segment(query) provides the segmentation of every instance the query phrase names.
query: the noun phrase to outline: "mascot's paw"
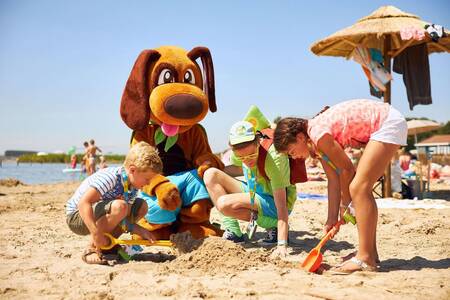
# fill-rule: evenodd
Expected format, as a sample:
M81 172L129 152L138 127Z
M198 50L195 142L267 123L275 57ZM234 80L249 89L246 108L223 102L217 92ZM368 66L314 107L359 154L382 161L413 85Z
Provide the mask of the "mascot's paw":
M208 221L203 223L197 224L192 224L180 222L178 229L178 232L181 232L190 231L192 235L195 239L199 239L204 238L210 236L222 236L223 232L221 229L213 225Z
M149 185L145 186L143 189L144 192L152 196L157 196L159 206L163 209L172 211L176 209L181 206L182 201L180 195L176 186L172 183L165 176L159 175L154 176Z
M182 201L178 190L176 186L169 182L168 182L160 184L155 191L158 201L159 206L163 209L171 211L175 210L179 207L181 206Z
M204 174L206 170L212 167L213 166L209 163L205 163L207 164L204 164L198 167L197 170L198 175L202 180L204 175Z
M173 232L170 226L172 224L156 224L150 223L144 218L140 219L137 224L145 229L151 232L156 240L168 240ZM140 236L136 234L132 234L132 239L137 240L141 240L144 239Z

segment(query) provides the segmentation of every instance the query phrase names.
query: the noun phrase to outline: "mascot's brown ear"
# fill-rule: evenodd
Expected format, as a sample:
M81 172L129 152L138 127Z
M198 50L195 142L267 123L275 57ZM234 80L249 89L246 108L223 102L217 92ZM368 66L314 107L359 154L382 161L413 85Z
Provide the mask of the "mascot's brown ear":
M215 96L215 92L214 73L212 58L209 49L205 47L194 47L187 55L194 63L200 56L202 63L203 67L204 79L204 86L205 92L208 97L209 105L211 112L217 111Z
M120 108L120 113L123 120L127 126L134 130L144 129L148 124L150 117L149 97L150 93L150 88L148 80L151 64L160 58L160 53L155 50L144 50L139 55L132 69L128 79L122 96Z

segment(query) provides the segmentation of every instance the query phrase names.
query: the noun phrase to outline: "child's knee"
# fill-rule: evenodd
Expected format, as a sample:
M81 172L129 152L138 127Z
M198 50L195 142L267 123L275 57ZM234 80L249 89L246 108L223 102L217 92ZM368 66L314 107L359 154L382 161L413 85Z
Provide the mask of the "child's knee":
M114 200L111 204L111 208L110 212L112 215L116 215L121 217L122 218L126 217L128 213L128 207L127 203L123 200Z
M217 177L220 171L216 168L213 167L208 169L204 172L203 179L203 180L206 186L208 186L215 183L217 181Z

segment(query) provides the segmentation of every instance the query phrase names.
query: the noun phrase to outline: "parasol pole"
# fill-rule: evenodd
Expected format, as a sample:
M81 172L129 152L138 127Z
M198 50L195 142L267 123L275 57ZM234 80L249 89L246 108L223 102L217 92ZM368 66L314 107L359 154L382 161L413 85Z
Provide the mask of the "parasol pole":
M387 35L385 35L383 52L384 56L384 65L390 74L391 72L391 56L390 52L391 48L391 37L388 33ZM391 163L389 162L387 167L385 171L384 177L383 198L392 197L391 178ZM386 90L384 93L384 102L391 104L391 80L386 85Z

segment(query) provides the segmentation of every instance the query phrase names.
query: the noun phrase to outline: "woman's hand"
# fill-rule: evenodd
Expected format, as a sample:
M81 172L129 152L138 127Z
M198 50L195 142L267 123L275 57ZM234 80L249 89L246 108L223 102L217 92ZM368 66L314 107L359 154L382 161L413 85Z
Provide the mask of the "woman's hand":
M288 253L287 252L287 246L285 245L278 245L276 249L274 250L270 256L271 259L278 259L276 258L284 259L286 258Z
M338 234L339 228L336 228L335 226L337 222L337 219L328 219L325 225L324 226L324 230L323 228L324 234L326 234L330 231L332 231L331 236L332 239L334 237L337 232Z

